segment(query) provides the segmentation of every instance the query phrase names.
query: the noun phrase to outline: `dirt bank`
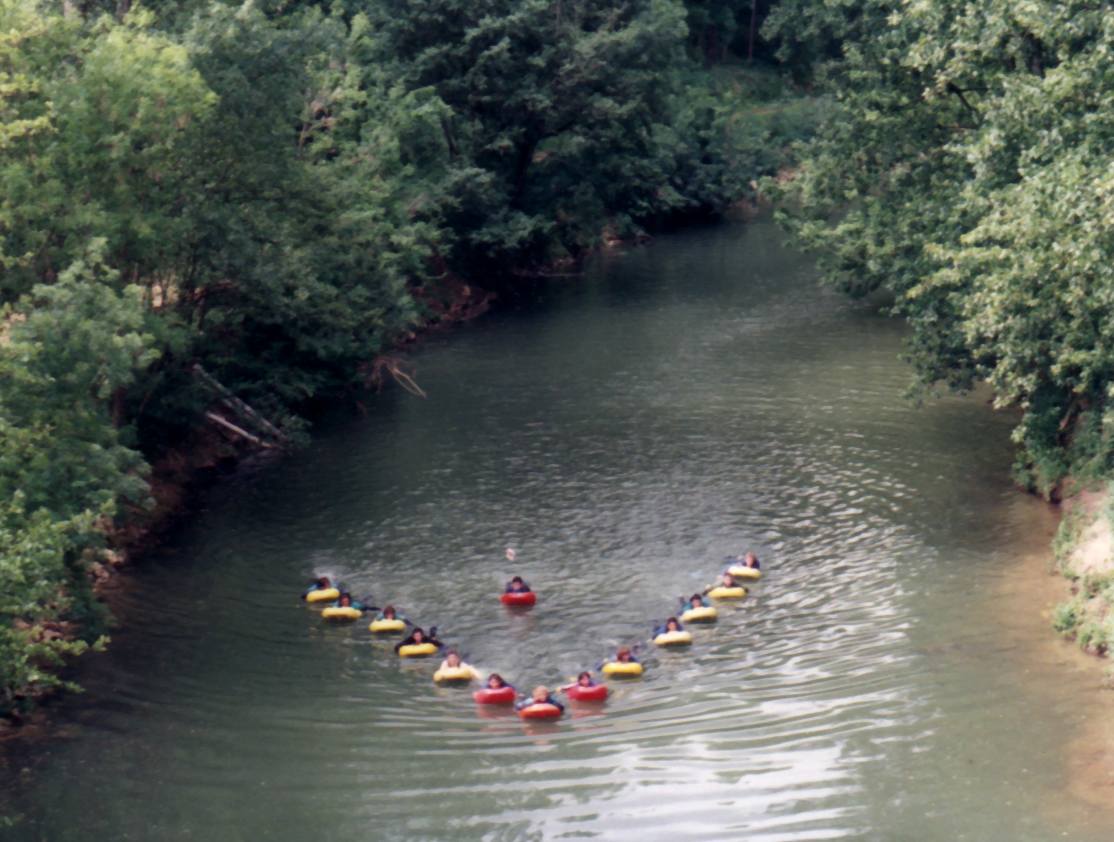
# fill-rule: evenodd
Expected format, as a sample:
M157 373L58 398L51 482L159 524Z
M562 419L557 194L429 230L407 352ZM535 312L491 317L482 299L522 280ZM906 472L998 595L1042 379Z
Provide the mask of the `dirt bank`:
M1051 619L1053 626L1065 636L1076 641L1083 650L1095 655L1108 656L1114 647L1114 530L1112 526L1111 489L1107 486L1080 489L1064 501L1062 520L1053 544L1055 567L1070 583L1070 595L1055 607Z

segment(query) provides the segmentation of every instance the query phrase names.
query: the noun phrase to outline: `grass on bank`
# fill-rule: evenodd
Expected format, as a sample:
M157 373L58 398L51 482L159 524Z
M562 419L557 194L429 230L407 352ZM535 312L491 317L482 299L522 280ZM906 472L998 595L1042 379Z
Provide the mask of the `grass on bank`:
M1081 549L1090 541L1099 541L1114 532L1114 482L1106 486L1104 503L1093 510L1079 504L1069 510L1062 521L1053 542L1054 563L1059 572L1071 581L1073 596L1054 607L1052 618L1053 628L1067 638L1074 639L1083 650L1099 655L1109 655L1114 648L1114 558L1107 549L1097 565L1093 559L1087 564L1081 564Z

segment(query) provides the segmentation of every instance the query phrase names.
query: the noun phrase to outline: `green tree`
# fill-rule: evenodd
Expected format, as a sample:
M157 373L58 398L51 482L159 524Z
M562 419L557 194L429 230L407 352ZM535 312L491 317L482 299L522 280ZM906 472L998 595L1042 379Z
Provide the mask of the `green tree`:
M983 378L994 386L999 405L1020 407L1018 478L1049 495L1068 469L1103 472L1112 468L1109 387L1113 361L1104 313L1112 295L1109 227L1112 80L1107 57L1113 45L1109 14L1091 4L1036 2L1020 7L997 0L892 6L861 3L861 17L878 23L843 43L843 58L828 68L842 113L807 150L801 176L791 190L801 210L793 224L806 242L822 251L830 280L854 293L886 288L914 329L909 352L924 385L942 381L962 389Z

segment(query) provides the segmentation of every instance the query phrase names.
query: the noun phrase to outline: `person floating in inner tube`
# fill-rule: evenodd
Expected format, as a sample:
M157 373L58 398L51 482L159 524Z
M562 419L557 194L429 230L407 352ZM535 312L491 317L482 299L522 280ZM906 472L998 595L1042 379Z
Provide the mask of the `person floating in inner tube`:
M519 576L515 576L505 585L505 593L526 593L531 592L530 586Z
M375 618L376 621L387 620L400 620L408 625L412 625L411 621L403 615L398 614L393 605L388 604L378 612Z
M516 710L522 710L536 704L549 704L557 707L560 711L564 712L564 707L544 685L540 685L535 687L530 696L521 700L516 703Z
M577 677L577 681L559 689L565 692L575 687L589 688L597 686L597 682L593 678L590 672L586 671L581 671Z
M315 591L332 589L332 584L330 578L326 576L323 576L311 581L305 591L303 592L302 599L306 599L307 596Z
M637 652L639 648L639 643L632 647L624 645L619 647L616 651L614 657L614 662L621 663L640 663L637 657ZM609 661L605 660L597 665L596 670L602 670Z
M724 558L729 567L733 565L738 565L757 570L761 569L760 562L756 554L752 551L747 551L743 556L728 556Z
M736 580L730 573L725 571L722 575L719 582L709 586L704 589L703 593L706 594L715 589L720 587L727 588L731 588L738 587Z
M656 637L662 634L683 631L683 627L679 620L675 617L670 617L665 622L654 629L653 636Z
M404 646L429 643L435 646L439 649L445 645L436 637L436 627L431 627L429 635L421 627L414 627L410 635L395 646L396 654Z
M350 593L346 591L340 594L338 598L333 604L334 607L351 607L361 612L365 612L369 610L372 610L376 607L366 604L370 597L366 597L362 600L353 599Z
M491 673L486 680L486 688L490 690L498 690L507 687L514 689L513 685L510 684L505 681L499 673Z
M700 593L696 593L687 599L683 597L680 598L681 606L681 612L702 607L708 607L709 603Z
M639 663L638 659L631 647L623 645L616 650L615 661L621 663Z
M462 661L461 657L456 650L449 650L442 662L439 668L440 671L449 670L457 670L461 669L470 671L473 680L481 680L481 675L473 666Z

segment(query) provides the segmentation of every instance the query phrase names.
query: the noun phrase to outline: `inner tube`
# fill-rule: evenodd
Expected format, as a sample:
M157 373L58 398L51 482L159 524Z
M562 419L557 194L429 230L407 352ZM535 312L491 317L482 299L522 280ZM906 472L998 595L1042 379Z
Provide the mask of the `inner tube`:
M613 661L604 663L601 670L604 675L611 676L641 676L643 672L643 665L637 661L625 662Z
M476 672L470 667L461 666L457 667L444 667L440 668L434 673L433 680L439 683L470 682L476 678Z
M363 615L360 610L350 606L330 606L324 608L321 615L323 619L333 621L352 621L357 620Z
M562 709L546 701L541 703L533 703L518 711L519 717L523 719L552 719L559 718L562 714Z
M692 636L690 632L686 631L673 631L671 632L664 632L656 636L653 642L659 646L677 646L690 645L692 642Z
M536 602L537 597L535 592L531 591L525 592L506 592L501 595L500 599L502 604L510 606L533 606Z
M683 623L707 623L716 622L718 615L717 608L710 606L699 606L701 607L691 608L685 611L680 618Z
M719 586L710 590L707 595L714 599L724 600L733 599L741 599L747 595L747 590L741 586L727 587Z
M735 579L741 579L754 581L760 579L762 574L760 569L748 567L744 565L734 565L728 568L727 572L732 575Z
M504 686L496 689L488 688L481 689L473 692L473 699L477 704L486 705L513 704L516 694L515 689L509 686Z
M411 644L403 645L398 650L399 657L422 657L435 654L438 650L436 644L425 642L427 643Z
M333 587L328 588L312 590L304 594L304 598L307 603L314 603L326 601L332 602L338 599L340 595L339 589Z
M570 688L565 692L568 698L575 701L584 702L602 702L608 697L608 687L602 683L588 687L584 687L577 685Z
M403 631L406 627L405 621L398 619L376 619L371 622L369 626L369 631L376 633L390 633Z

